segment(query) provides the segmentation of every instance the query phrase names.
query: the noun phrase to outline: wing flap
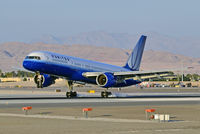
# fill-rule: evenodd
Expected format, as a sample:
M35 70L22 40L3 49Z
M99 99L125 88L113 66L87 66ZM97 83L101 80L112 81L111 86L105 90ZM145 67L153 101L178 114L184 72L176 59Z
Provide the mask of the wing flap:
M169 76L171 75L171 71L161 70L159 71L135 71L119 72L110 72L108 73L113 73L114 76L118 76L123 78L124 79L132 79L132 78L140 80L142 79L155 78ZM101 74L105 73L106 72L86 72L82 74L83 76L88 78L92 77L96 77Z

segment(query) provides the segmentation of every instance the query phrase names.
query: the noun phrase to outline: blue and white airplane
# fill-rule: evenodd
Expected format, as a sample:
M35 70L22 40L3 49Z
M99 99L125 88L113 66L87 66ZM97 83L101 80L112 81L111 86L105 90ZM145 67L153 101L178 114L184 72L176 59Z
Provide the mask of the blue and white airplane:
M38 88L46 87L51 85L55 83L55 79L61 77L66 79L68 87L70 91L66 93L67 98L77 97L77 93L73 91L73 84L77 82L82 82L86 83L95 84L106 89L105 91L101 93L101 96L106 98L112 93L107 91L108 88L115 87L119 88L134 85L142 82L140 79L133 79L133 77L140 78L143 76L148 77L154 75L160 75L168 73L168 71L139 71L141 61L146 40L146 36L142 35L136 45L129 57L126 64L122 67L98 62L79 58L74 57L45 51L38 51L30 53L23 61L23 67L28 70L36 73L34 80Z

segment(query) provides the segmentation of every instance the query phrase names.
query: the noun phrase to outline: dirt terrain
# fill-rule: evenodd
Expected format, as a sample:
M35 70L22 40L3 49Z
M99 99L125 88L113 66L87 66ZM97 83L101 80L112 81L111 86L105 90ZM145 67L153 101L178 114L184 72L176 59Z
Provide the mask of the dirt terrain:
M166 134L169 133L173 133L180 134L178 133L186 134L191 133L195 134L199 134L200 128L200 117L199 119L200 111L200 105L191 105L193 106L185 105L180 105L176 106L132 106L110 107L93 107L93 111L89 113L89 119L84 119L82 111L82 107L69 107L47 108L34 108L28 113L30 114L23 117L19 117L1 116L2 113L10 114L18 114L22 115L25 113L19 108L12 108L0 109L0 133L3 134L15 133L26 134L27 132L30 134L48 134L75 133L80 134L89 133L101 133L118 134L141 133L143 134L148 133L162 133ZM150 121L145 119L145 112L144 112L146 108L156 108L156 113L171 114L171 122L166 122ZM37 115L40 117L28 117L32 115Z

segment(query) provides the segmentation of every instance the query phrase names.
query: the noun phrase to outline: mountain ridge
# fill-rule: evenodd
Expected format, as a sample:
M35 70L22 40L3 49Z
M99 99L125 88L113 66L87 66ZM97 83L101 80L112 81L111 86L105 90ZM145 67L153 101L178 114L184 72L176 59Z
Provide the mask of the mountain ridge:
M62 54L88 59L115 65L124 66L126 62L128 57L128 53L130 53L132 49L126 49L107 47L103 46L99 47L97 46L83 45L64 45L50 44L38 43L30 44L19 42L10 42L8 43L4 43L0 45L0 58L1 56L0 64L0 68L4 71L12 71L14 66L15 67L21 67L22 69L22 62L26 55L33 51L50 51ZM193 69L188 71L188 72L195 73L200 73L200 58L195 58L186 56L162 51L150 50L146 50L144 53L142 60L141 66L141 70L151 70L170 69L175 68L180 69L182 66L183 63L184 67L189 66L195 67Z
M130 49L134 46L141 35L141 34L116 33L110 33L103 31L92 31L94 32L89 32L77 34L72 36L61 37L57 37L52 35L47 35L31 41L31 43L35 43L40 42L48 44L52 44L71 45L77 44L81 45L102 46L112 47L115 48ZM150 49L154 50L172 52L172 53L181 54L192 57L200 57L200 52L199 54L200 48L200 39L196 38L188 37L176 37L165 35L160 34L156 32L145 32L144 35L147 35L147 40L145 50L150 50Z

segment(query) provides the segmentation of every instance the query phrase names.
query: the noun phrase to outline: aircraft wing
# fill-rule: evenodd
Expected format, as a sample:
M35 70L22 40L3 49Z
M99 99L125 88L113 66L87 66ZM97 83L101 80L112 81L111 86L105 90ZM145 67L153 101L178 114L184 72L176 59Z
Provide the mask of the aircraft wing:
M124 79L135 79L139 80L152 78L156 78L170 76L172 75L171 71L161 70L159 71L134 71L118 72L108 72L106 73L111 73L115 76L118 76ZM97 77L99 75L104 73L106 72L86 72L82 74L84 77L91 78Z

